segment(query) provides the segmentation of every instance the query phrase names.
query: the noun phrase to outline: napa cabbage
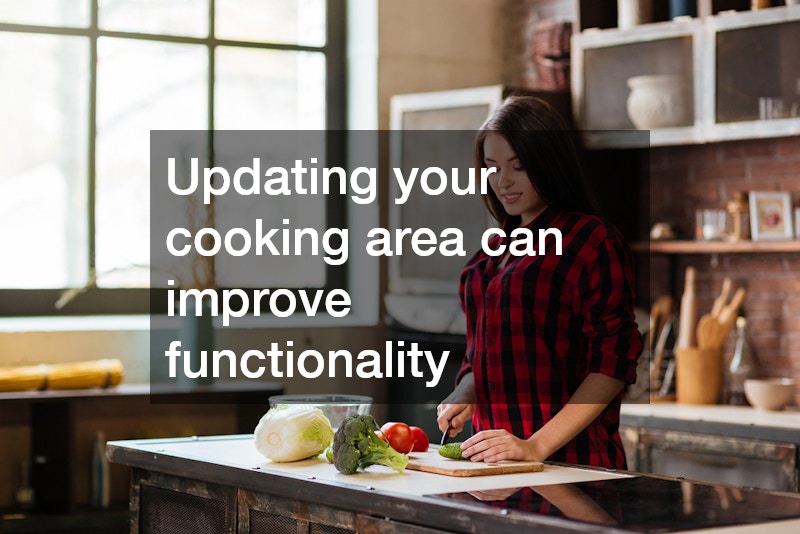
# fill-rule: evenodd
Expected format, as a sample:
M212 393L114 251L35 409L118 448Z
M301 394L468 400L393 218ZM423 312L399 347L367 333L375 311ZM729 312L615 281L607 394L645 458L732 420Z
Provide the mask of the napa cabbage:
M329 420L319 408L313 406L300 404L280 404L269 409L259 422L254 431L255 448L265 457L275 462L291 462L306 459L319 455L332 443L334 432Z

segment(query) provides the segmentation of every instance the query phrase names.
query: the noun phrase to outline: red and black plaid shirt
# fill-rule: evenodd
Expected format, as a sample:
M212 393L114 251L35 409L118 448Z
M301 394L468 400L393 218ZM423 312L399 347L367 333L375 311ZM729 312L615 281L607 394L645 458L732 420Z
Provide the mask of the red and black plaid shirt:
M642 345L634 316L634 274L630 251L616 230L596 217L548 208L529 225L537 244L539 229L558 228L562 235L562 255L555 255L554 237L548 237L546 251L535 256L510 257L504 267L500 267L501 256L490 257L482 249L473 257L462 272L460 290L461 303L467 318L467 349L457 380L470 371L474 376L478 404L473 420L474 430L504 429L525 440L552 418L567 402L589 373L601 373L633 384L636 376L636 364ZM624 450L618 433L621 392L598 417L574 439L551 456L548 460L620 469L626 468ZM494 250L508 238L497 236L489 241L489 248Z

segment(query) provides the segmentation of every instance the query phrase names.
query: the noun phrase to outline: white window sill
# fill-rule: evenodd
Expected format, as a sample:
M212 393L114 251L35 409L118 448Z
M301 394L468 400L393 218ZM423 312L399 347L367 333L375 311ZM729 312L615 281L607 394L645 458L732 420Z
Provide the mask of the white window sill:
M180 322L180 317L140 315L114 315L110 316L39 317L17 317L0 319L0 333L87 331L148 331L152 329L164 329L177 328ZM231 320L231 324L227 327L222 325L222 319L218 317L214 321L215 327L219 329L301 328L319 327L324 328L349 327L365 327L378 325L377 317L370 319L356 315L339 318L323 315L312 317L298 315L285 318L271 317L255 317L249 316Z
M150 326L149 315L112 315L108 316L80 316L58 317L13 317L0 319L0 332L12 333L17 332L46 332L69 331L104 331L147 330Z

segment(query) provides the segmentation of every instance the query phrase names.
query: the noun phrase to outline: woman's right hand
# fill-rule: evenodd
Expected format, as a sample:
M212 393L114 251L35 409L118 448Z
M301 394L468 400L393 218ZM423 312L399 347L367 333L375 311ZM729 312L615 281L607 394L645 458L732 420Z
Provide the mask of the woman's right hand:
M471 420L472 416L475 411L475 406L477 399L475 391L473 375L468 372L461 380L455 390L440 403L437 408L437 422L439 429L445 433L449 424L450 428L450 436L454 437L462 431L466 423Z

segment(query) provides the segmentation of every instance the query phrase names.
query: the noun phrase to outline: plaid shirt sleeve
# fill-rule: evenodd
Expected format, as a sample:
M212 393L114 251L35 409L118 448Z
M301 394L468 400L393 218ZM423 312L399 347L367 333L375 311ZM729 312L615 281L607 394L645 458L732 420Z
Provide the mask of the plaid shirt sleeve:
M457 381L470 371L474 375L478 405L472 424L476 431L500 427L526 439L556 414L590 373L600 373L629 382L635 381L635 368L642 346L634 315L634 273L630 252L615 229L596 217L548 208L528 227L537 243L539 230L558 229L562 237L562 255L555 254L555 238L549 236L544 251L538 249L536 255L512 256L504 267L499 264L500 257L478 252L462 271L460 295L467 322L467 350ZM594 422L550 459L557 461L614 468L625 468L624 450L618 432L621 392ZM505 237L497 237L488 244L492 249L509 242Z

